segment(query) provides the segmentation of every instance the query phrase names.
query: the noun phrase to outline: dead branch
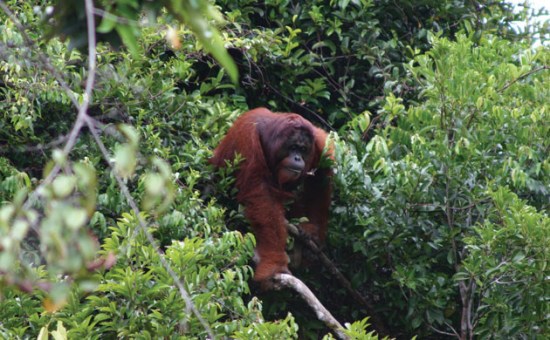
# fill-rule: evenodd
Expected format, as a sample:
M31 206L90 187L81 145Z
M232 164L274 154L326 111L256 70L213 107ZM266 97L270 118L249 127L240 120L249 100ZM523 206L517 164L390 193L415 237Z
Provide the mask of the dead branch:
M354 300L360 303L365 309L370 318L369 319L373 328L381 335L389 336L390 335L384 323L374 312L375 308L366 298L353 288L350 281L340 272L336 266L326 255L312 239L299 228L292 224L288 223L287 225L290 234L301 242L307 246L307 248L313 252L321 262L324 267L328 269L330 273L334 276L341 286L345 288L350 293Z
M281 273L282 274L276 274L273 278L274 283L273 288L279 290L286 287L295 290L302 298L314 311L318 319L324 322L326 326L330 328L335 333L339 339L349 339L349 337L342 332L343 327L321 303L307 286L300 280L293 275Z

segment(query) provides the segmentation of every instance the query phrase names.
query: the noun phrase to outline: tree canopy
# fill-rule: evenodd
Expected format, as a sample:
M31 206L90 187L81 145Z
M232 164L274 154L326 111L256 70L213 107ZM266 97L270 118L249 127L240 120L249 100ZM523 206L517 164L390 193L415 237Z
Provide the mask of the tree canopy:
M22 1L0 1L0 336L8 338L233 338L395 338L545 338L550 334L548 292L550 153L550 68L549 23L530 20L540 14L528 8L516 12L509 3L498 1L292 1L90 0L80 1L50 0ZM207 164L213 150L238 115L257 106L301 115L331 133L335 151L334 189L324 258L294 272L346 329L334 334L296 293L289 290L262 292L252 284L254 238L236 201L233 174L239 162L217 171ZM522 31L511 23L520 19L528 24ZM293 236L289 248L302 240Z

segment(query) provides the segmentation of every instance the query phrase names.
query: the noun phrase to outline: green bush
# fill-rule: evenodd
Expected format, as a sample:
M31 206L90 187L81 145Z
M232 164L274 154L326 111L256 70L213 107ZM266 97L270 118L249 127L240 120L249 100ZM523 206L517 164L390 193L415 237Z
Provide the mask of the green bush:
M541 212L548 208L549 165L547 156L549 144L548 110L548 88L543 85L549 81L547 48L531 49L494 37L483 39L477 44L468 36L459 35L456 42L431 36L433 47L428 53L419 55L408 65L409 73L421 84L422 102L405 108L400 99L389 95L379 115L387 124L369 144L338 142L337 196L333 211L330 248L333 259L353 259L339 264L355 284L378 305L379 313L391 322L391 329L402 329L406 335L432 333L434 328L444 332L487 335L487 320L500 319L503 324L518 325L524 323L512 313L504 314L485 297L491 290L474 289L476 285L494 286L494 278L484 276L486 270L498 270L500 261L486 259L483 266L464 274L466 262L481 257L470 252L473 246L486 249L490 240L478 234L488 226L501 229L522 228L520 224L511 225L494 215L497 208L493 193L507 187ZM505 327L499 335L509 337L541 332L541 309L546 309L543 298L520 300L522 285L500 290L499 299L518 301L516 312L529 308L538 311L528 318L539 321L520 327ZM532 222L533 234L524 237L541 237L546 243L548 234L547 216L533 213L544 223ZM536 272L547 264L545 252L541 249L530 253L531 267ZM511 266L513 273L528 280L531 274L520 267ZM352 131L359 137L361 131Z
M394 337L434 337L455 332L462 337L543 337L548 333L545 277L548 237L549 130L548 47L533 48L517 39L525 35L508 30L513 16L507 4L489 1L452 6L447 2L369 1L312 1L293 3L286 1L218 1L228 21L221 33L240 69L239 86L230 81L227 59L217 54L217 62L203 51L204 33L196 23L216 13L203 2L192 10L194 25L170 6L180 0L154 4L135 0L94 1L123 20L99 22L97 72L88 113L96 129L83 129L68 157L63 151L77 114L71 95L81 103L88 74L87 54L68 46L86 46L82 26L83 2L58 1L67 16L53 18L57 33L74 26L68 42L42 39L51 19L47 17L49 1L5 1L36 44L31 46L12 19L0 13L0 323L0 334L8 339L52 335L62 337L198 337L333 338L299 297L289 292L259 294L249 288L254 240L235 201L230 168L215 173L207 163L212 150L237 116L254 105L299 112L316 123L339 132L334 136L337 161L327 254L374 308L361 305L319 263L296 272L344 325L350 338L376 339L367 323L384 327ZM144 27L127 25L142 16L142 10L155 18ZM118 43L130 50L116 50L102 42ZM56 167L60 173L47 179ZM189 23L181 27L175 18Z
M531 206L527 205L508 189L501 188L494 192L487 192L493 204L485 222L475 227L475 235L464 240L468 254L463 263L463 270L455 276L455 280L465 280L476 289L475 299L479 306L475 309L476 317L479 322L476 332L480 337L501 338L542 338L550 332L547 317L550 309L545 297L548 283L545 274L548 263L547 257L550 238L550 218L545 214L539 212Z
M222 0L217 2L227 16L232 34L228 33L241 74L241 92L251 107L269 105L276 110L297 112L325 126L321 117L330 124L324 127L340 127L363 111L378 109L387 93L391 92L408 100L416 97L415 87L407 77L403 66L412 55L410 48L426 51L431 47L426 37L433 30L451 38L466 25L474 30L477 38L490 32L505 35L512 40L522 37L510 28L510 21L521 19L521 14L513 14L510 4L495 1L463 2L459 5L444 1L375 1L369 0L347 1L331 1L315 0L296 3L286 0L276 0L259 2L248 0Z

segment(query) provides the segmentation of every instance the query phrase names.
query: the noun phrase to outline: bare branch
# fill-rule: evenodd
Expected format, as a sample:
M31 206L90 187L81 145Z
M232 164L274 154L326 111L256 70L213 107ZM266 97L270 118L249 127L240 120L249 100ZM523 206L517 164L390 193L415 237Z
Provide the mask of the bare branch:
M449 325L446 325L452 329L453 333L442 331L430 325L430 329L431 329L437 333L444 335L455 337L459 339L460 339L460 335L458 334L454 328Z
M375 308L366 298L353 288L350 281L341 273L333 262L322 252L317 244L306 234L302 232L299 228L292 224L288 223L287 225L290 234L295 237L309 248L336 279L340 284L343 287L351 294L355 301L359 302L366 310L372 325L375 330L382 335L388 335L390 334L386 327L384 322L374 313Z
M330 328L340 339L350 339L342 331L343 327L321 303L306 285L300 280L292 275L281 273L282 274L277 274L273 277L275 289L281 289L285 287L294 289L302 298L314 311L318 319L324 322L326 326Z

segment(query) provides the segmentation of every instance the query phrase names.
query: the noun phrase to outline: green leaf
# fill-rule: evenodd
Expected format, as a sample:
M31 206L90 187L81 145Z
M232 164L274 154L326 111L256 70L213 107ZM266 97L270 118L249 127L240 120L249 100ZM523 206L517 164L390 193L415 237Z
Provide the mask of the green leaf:
M224 45L224 41L216 28L209 24L206 17L216 17L215 13L215 9L206 2L185 1L176 3L172 2L173 9L181 18L186 25L188 25L204 48L207 51L217 60L226 71L234 83L238 83L238 71L236 65L227 51Z
M53 180L52 185L53 192L56 197L61 198L66 197L72 193L75 187L76 182L76 178L72 176L64 175L59 175Z
M48 340L48 328L46 327L42 327L40 330L39 334L37 338L37 340Z
M83 163L75 163L73 169L78 178L79 182L79 187L85 190L91 190L95 189L96 184L97 180L95 170L91 165Z
M133 147L137 147L139 142L139 135L137 131L133 126L126 124L119 124L117 127L120 132L124 135L127 140L128 143Z
M155 196L159 196L163 193L164 189L164 179L161 175L153 173L146 176L145 183L145 188L148 195Z
M60 166L64 166L66 163L66 156L61 149L54 149L52 153L52 157L56 164Z
M126 178L131 177L134 173L137 162L135 148L128 144L124 144L119 146L118 146L115 152L115 170L121 177Z
M133 55L138 55L139 51L139 47L137 43L137 37L132 26L120 24L116 26L116 30L124 44L129 50Z
M24 238L27 233L29 227L29 223L28 222L24 220L18 219L13 223L11 233L14 240L20 241L24 239Z
M87 214L85 210L84 209L74 208L66 208L63 217L66 225L72 230L76 230L80 228L86 223L87 219Z
M512 261L516 263L519 262L520 262L527 256L524 253L520 252L518 253L513 257Z
M52 335L55 340L66 340L68 339L67 334L67 332L61 321L58 321L57 324L57 328L56 330L51 332Z
M110 16L104 16L100 24L96 29L97 32L102 33L108 33L112 31L115 27L117 23L115 19L114 21Z

